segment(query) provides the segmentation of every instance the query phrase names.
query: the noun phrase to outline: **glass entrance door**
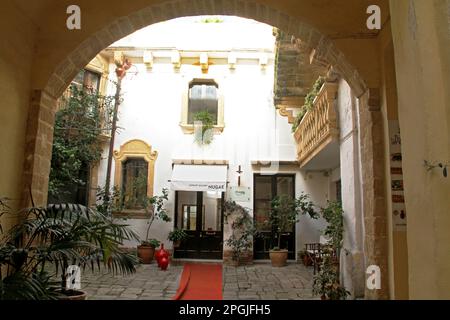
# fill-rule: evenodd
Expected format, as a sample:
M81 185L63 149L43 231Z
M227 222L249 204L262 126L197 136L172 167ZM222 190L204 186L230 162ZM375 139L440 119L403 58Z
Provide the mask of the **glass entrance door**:
M223 193L211 192L176 191L176 205L175 226L176 228L185 230L188 235L187 239L181 243L180 247L175 249L174 254L174 258L205 259L222 259L223 245L223 216L222 212L223 202Z
M284 195L295 197L295 175L292 174L264 175L255 174L254 179L254 220L256 228L259 232L259 236L254 238L254 259L269 259L269 250L273 248L276 244L276 240L273 236L273 232L265 222L268 220L271 207L271 202L274 197ZM281 234L281 248L288 248L288 259L295 259L295 225L287 230L283 230Z

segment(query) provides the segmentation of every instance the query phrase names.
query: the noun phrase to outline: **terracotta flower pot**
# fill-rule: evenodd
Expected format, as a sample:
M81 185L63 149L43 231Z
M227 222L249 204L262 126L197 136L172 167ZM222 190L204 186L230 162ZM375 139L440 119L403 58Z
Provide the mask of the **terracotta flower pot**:
M79 290L71 290L66 292L65 292L58 296L58 300L86 300L87 296L87 293L83 291Z
M173 247L175 248L179 248L181 244L181 240L179 240L174 242L173 243Z
M269 254L271 261L273 267L281 267L286 266L287 262L288 252L287 250L271 250L269 253Z
M143 264L151 264L151 263L153 260L155 252L155 248L153 246L143 245L139 245L137 248L137 254L138 256L141 260Z

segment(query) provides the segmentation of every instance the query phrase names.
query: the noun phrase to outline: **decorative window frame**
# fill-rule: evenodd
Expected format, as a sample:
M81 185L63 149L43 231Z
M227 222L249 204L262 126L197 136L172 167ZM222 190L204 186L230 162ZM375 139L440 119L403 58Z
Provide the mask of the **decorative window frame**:
M154 172L155 162L158 156L158 152L152 150L152 146L143 141L138 139L128 141L122 145L119 150L115 150L113 154L115 163L114 185L120 190L121 190L123 178L122 175L122 166L125 161L130 158L139 158L143 159L148 163L147 178L147 196L152 198L154 189ZM122 215L131 218L148 218L144 210L133 210L128 209L113 213L116 215Z
M100 76L99 91L98 89L99 94L104 95L106 95L106 91L109 74L109 62L104 58L100 55L98 55L93 59L89 62L89 64L83 69L99 74Z
M194 134L194 124L188 124L188 116L189 96L189 92L190 84L197 81L201 82L203 80L213 81L217 84L218 104L217 125L214 125L214 134L218 134L222 133L225 127L224 120L224 97L222 88L223 84L222 79L205 74L206 75L200 74L190 78L184 82L184 87L182 93L182 100L181 119L180 126L185 134Z

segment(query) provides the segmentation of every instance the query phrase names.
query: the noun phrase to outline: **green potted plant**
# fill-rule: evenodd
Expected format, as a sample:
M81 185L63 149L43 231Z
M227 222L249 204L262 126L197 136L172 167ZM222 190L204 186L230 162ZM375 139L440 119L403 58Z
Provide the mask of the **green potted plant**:
M125 251L119 246L126 240L134 240L139 238L126 224L120 224L96 210L75 204L56 204L45 207L34 207L16 213L22 217L19 223L7 231L0 242L0 269L6 271L0 274L0 300L36 300L47 299L82 300L86 298L86 293L82 291L73 289L67 285L68 274L66 273L69 265L76 265L84 268L89 265L93 271L102 265L114 273L128 274L136 271L135 267L138 263L136 256ZM60 281L54 279L59 275ZM2 205L2 211L6 208Z
M316 219L318 215L314 208L314 207L307 194L302 194L300 197L296 198L286 195L275 196L271 202L271 209L269 213L269 218L267 222L271 228L276 245L268 252L271 260L272 266L277 267L281 267L286 265L288 256L288 252L287 248L282 248L281 237L282 233L287 230L291 230L297 221L300 214L308 214L311 218Z
M178 248L183 240L187 238L188 236L188 235L184 230L180 229L174 229L173 231L169 232L168 236L168 240L172 242L173 242L173 246L174 248Z
M158 240L150 238L150 230L153 223L157 218L165 222L170 222L171 220L166 211L164 207L165 203L168 199L168 190L164 188L161 195L150 197L145 197L142 201L142 205L148 217L147 224L146 236L144 240L137 247L137 255L141 260L143 264L150 264L153 260L155 252L155 249L159 246L160 242Z

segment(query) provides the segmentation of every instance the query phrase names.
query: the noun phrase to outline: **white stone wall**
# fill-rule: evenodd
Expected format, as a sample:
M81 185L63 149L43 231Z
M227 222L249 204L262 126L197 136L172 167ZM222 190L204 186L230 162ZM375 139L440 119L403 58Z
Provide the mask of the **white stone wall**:
M340 80L339 87L337 105L339 117L340 135L340 165L342 193L342 201L344 213L344 238L343 249L341 255L341 273L343 285L356 297L364 295L364 273L363 268L364 264L363 247L363 223L361 197L360 168L358 131L356 98L353 95L349 86L344 80Z
M264 160L296 161L296 146L288 119L279 115L273 104L274 62L271 58L267 67L263 70L257 60L239 60L234 70L230 69L227 63L217 63L210 65L208 75L202 74L200 67L192 64L182 64L180 70L176 71L170 61L160 60L149 69L137 59L132 69L133 73L124 79L122 89L124 100L120 107L118 124L120 128L115 141L115 150L128 141L134 139L140 139L151 145L159 153L155 165L154 193L159 195L163 188L169 188L172 170L172 159L203 159L226 160L229 164L228 178L229 186L237 186L237 169L240 164L243 172L240 185L253 188L253 174L259 171L258 167L252 166L251 161ZM304 192L310 195L313 202L319 206L325 206L328 199L335 199L335 183L342 175L343 181L344 209L346 213L346 228L352 231L346 234L345 246L353 250L359 248L360 240L355 238L354 234L358 224L355 214L358 209L357 204L352 200L357 180L355 160L353 156L354 141L346 136L351 133L354 126L350 89L344 80L340 83L338 107L340 116L342 148L341 152L342 174L339 168L326 172L306 172L293 165L273 168L275 172L296 174L296 197ZM179 125L181 121L183 92L187 91L190 80L198 77L215 79L224 97L224 131L216 136L210 146L199 146L194 142L192 134L184 134ZM323 220L312 220L308 217L301 217L296 227L296 251L304 250L304 243L318 242L325 224ZM151 237L164 241L166 247L171 248L171 244L167 239L168 232L173 229L173 222L167 223L155 221L151 229ZM128 219L127 221L144 239L147 225L144 219ZM106 172L107 145L99 169L99 181L104 183ZM174 219L175 192L170 190L167 208ZM261 47L266 51L268 39L266 34L261 42ZM241 203L252 211L253 207L253 192L249 203ZM110 64L110 75L114 75L115 64ZM114 94L114 87L110 85L108 94ZM137 243L125 243L125 246L134 247ZM111 179L114 181L114 160ZM123 42L129 46L132 42ZM215 43L216 48L221 43Z

